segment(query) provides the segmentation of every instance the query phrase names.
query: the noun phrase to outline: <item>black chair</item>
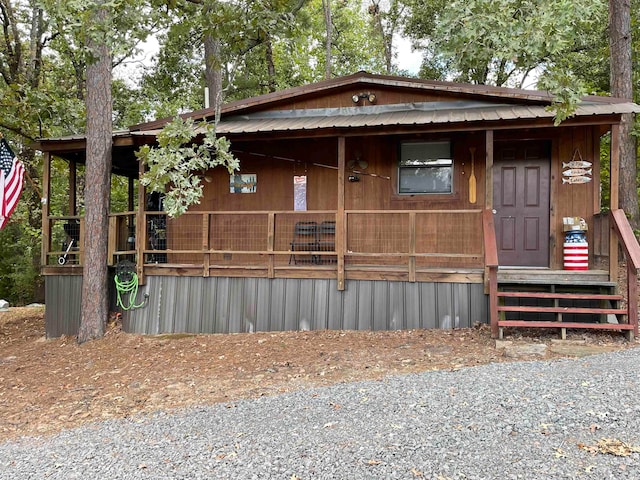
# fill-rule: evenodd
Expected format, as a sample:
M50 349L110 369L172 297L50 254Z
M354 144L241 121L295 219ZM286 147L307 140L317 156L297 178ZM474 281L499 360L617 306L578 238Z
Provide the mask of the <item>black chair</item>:
M296 222L294 229L294 234L293 239L290 245L292 252L303 252L318 251L318 226L317 222L306 221L304 222ZM314 263L316 260L314 255L300 255L296 256L295 253L292 253L289 260L289 265L293 259L294 264L303 263Z
M58 261L59 265L64 265L67 263L77 263L78 259L76 255L69 253L72 251L79 251L80 229L80 224L78 220L69 220L62 226L65 233L65 238L62 243L63 254L59 256Z
M325 252L331 252L335 251L335 221L324 221L319 224L318 231L318 251ZM337 257L333 256L327 256L323 255L317 258L318 263L337 263Z

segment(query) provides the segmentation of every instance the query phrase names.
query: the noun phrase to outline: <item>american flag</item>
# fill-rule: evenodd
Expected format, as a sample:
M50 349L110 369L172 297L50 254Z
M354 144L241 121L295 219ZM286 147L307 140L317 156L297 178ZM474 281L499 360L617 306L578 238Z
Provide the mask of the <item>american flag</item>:
M3 137L0 141L0 230L4 227L17 204L22 190L24 173L24 165L15 156L8 144Z

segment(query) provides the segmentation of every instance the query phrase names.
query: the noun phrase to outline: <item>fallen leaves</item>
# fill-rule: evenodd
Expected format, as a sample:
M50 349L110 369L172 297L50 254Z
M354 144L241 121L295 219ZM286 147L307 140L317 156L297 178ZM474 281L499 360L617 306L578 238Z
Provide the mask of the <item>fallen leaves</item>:
M631 445L618 439L610 438L602 438L594 445L587 445L582 443L578 443L578 447L594 455L599 454L607 454L624 457L631 455L633 453L640 453L640 446Z
M502 356L491 339L488 325L460 330L355 331L260 332L251 334L142 336L123 333L119 328L112 328L104 339L79 346L73 337L45 340L44 308L11 308L9 312L0 312L0 399L0 440L27 434L48 434L92 421L197 405L221 403L231 410L238 399L259 397L344 382L381 379L389 375L438 370L457 370L464 367L495 362L516 361ZM606 341L611 349L633 346L618 335L590 335L587 343ZM334 402L326 406L329 411L346 411L347 405ZM368 403L372 399L369 391L361 388L359 402ZM446 391L452 399L458 395L457 387ZM594 421L602 422L605 417L594 413ZM336 428L339 424L331 422L324 428ZM550 353L549 358L563 356Z

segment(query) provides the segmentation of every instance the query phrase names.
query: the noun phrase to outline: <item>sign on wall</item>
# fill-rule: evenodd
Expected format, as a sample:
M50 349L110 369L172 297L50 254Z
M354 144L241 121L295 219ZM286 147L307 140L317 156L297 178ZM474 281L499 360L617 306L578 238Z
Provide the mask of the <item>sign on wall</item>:
M257 186L257 174L230 174L230 193L255 193Z
M306 195L307 185L307 176L294 176L294 211L306 211L307 209Z

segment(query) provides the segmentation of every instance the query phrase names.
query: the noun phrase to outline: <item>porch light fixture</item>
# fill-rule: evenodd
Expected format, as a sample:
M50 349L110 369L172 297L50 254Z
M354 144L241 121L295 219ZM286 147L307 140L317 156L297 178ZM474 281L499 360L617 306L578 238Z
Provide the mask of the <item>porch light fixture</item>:
M373 104L377 101L377 97L375 93L368 92L364 92L362 93L353 95L352 98L353 103L357 104L359 103L361 99L366 99L369 103Z

